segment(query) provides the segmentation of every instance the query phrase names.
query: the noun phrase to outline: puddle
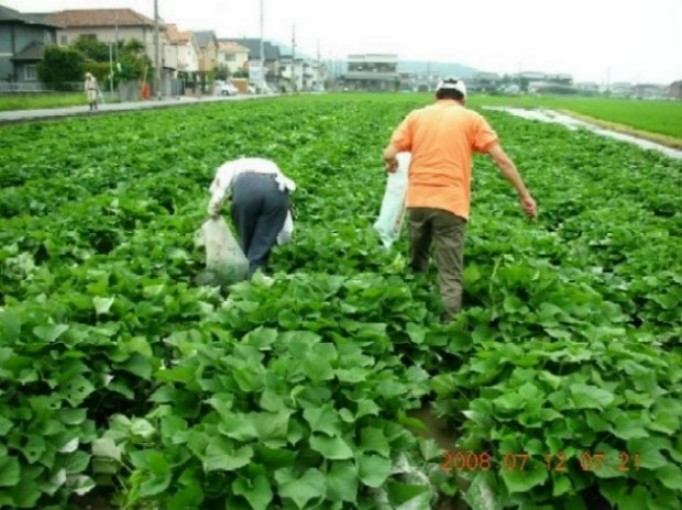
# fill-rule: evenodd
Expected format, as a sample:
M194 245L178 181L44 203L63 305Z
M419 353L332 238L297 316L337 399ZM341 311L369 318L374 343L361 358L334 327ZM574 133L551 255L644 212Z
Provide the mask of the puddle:
M658 143L647 140L630 135L609 130L569 116L551 110L543 109L529 109L510 107L500 107L484 106L485 109L505 112L524 119L550 123L557 123L562 125L571 130L576 130L580 128L587 129L595 133L618 140L628 142L636 145L643 149L656 150L672 158L682 160L682 150L667 147Z

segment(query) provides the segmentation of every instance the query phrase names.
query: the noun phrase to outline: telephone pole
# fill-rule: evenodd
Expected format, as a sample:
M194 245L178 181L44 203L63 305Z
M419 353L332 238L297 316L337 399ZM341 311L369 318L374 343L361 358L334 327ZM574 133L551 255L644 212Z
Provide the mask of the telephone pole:
M265 70L264 41L264 0L260 0L260 59L261 85L262 89L266 84Z
M158 99L161 100L161 94L160 87L161 87L160 70L159 25L158 4L158 0L154 0L154 60L155 71L154 82L154 90Z
M292 31L292 69L291 73L292 77L292 92L297 92L296 71L296 62L295 53L296 49L295 28L295 24L293 24Z

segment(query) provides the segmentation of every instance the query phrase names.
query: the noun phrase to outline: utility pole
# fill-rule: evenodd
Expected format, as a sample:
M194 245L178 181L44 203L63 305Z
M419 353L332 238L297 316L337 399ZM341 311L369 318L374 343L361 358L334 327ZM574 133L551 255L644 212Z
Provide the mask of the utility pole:
M322 72L321 61L320 42L318 38L317 43L317 54L316 75L315 80L317 89L319 89L322 81Z
M117 64L119 59L118 57L119 41L118 20L118 15L117 13L115 20L115 39L114 56L114 60Z
M113 90L114 92L113 85L114 71L112 53L112 44L110 41L109 46L109 53L110 75L110 87L111 99L113 102Z
M158 4L158 0L154 0L154 48L155 50L154 54L155 60L154 64L155 68L154 87L158 100L162 99L161 98L161 93L160 86L161 88L160 70L159 25Z
M266 84L265 70L264 41L264 0L260 0L260 61L261 83L261 88L264 88Z
M291 60L292 58L291 67L291 76L292 92L296 92L296 50L295 45L296 47L295 36L295 23L292 26L292 49Z

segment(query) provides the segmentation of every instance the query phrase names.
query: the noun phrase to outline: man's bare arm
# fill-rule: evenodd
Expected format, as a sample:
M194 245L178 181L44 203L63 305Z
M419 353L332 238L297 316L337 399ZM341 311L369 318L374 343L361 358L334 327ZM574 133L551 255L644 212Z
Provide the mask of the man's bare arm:
M528 215L533 217L537 216L537 207L533 198L527 188L515 165L511 159L506 153L498 142L494 142L487 151L503 175L516 189L523 208Z

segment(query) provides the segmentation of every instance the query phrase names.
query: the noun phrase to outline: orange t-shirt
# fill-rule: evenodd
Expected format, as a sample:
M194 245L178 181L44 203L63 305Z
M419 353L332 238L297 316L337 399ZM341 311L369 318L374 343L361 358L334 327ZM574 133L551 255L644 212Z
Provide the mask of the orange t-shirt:
M406 202L408 208L424 207L446 210L468 220L471 200L471 165L473 152L485 152L488 147L498 139L497 134L480 114L466 108L452 100L438 100L435 104L413 111L408 115L392 135L391 141L397 150L412 152L412 157L408 175L408 188Z

